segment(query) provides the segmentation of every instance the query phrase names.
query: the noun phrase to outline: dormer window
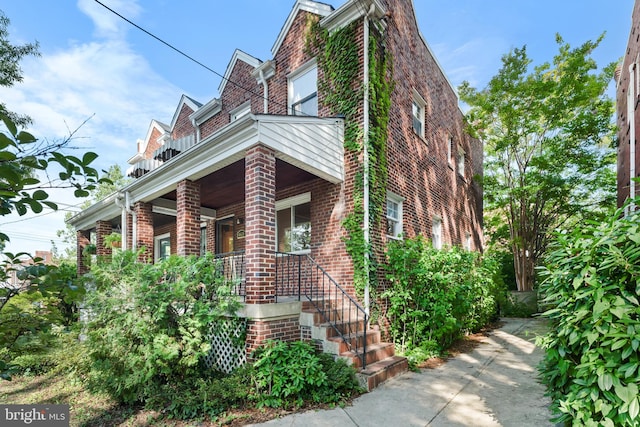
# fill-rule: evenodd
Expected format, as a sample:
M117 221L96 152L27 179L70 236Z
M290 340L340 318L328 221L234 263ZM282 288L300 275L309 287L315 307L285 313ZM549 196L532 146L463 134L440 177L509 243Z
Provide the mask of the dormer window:
M317 66L314 60L308 64L301 67L289 76L289 110L291 115L312 116L318 116L317 77Z
M241 118L250 114L251 112L251 106L250 102L247 102L236 108L230 112L230 122L233 122Z

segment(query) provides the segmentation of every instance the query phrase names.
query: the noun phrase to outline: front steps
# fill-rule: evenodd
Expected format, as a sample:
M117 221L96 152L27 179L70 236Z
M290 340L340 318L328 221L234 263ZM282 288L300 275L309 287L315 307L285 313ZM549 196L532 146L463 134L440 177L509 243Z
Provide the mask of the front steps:
M347 363L354 366L358 371L357 375L361 386L369 392L386 380L408 371L408 362L406 358L395 355L394 344L381 342L381 335L379 330L371 330L368 326L365 335L363 322L349 319L350 314L338 309L327 309L327 315L334 325L326 323L321 313L309 302L305 302L300 317L300 326L310 328L311 332L311 339L321 344L323 352L334 355L347 361ZM362 369L363 349L366 341L366 353L364 357L367 365ZM347 337L346 342L340 336L336 329ZM343 321L340 317L347 317Z

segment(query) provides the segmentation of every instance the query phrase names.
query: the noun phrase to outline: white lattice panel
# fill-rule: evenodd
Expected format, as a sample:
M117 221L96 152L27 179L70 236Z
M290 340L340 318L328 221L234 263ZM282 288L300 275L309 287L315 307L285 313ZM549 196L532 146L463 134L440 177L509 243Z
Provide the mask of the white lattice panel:
M246 363L245 341L240 342L240 337L245 337L246 325L246 321L237 320L235 321L220 321L211 326L208 338L211 344L211 349L205 360L207 367L227 373L229 373L234 369Z

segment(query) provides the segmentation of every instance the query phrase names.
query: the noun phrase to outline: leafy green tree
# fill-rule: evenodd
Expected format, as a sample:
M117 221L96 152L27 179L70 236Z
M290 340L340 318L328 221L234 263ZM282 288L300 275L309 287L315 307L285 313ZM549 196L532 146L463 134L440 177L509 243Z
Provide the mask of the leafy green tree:
M513 254L518 291L532 290L535 282L534 270L546 250L550 234L558 227L570 227L583 220L606 212L614 206L615 174L614 170L615 152L610 146L614 136L613 102L605 93L614 71L615 63L600 70L591 55L604 36L573 48L557 34L559 51L551 63L546 62L531 69L532 60L527 56L526 47L512 50L502 58L503 66L484 89L478 90L464 82L459 89L461 99L471 107L467 117L471 131L485 143L484 192L488 223L496 223L495 217L502 218L508 229L509 241Z
M15 213L22 215L32 212L36 214L41 213L45 207L56 210L58 205L49 198L48 190L56 188L68 188L73 190L76 197L85 197L101 183L107 182L91 164L97 157L95 153L87 152L81 158L63 154L73 137L73 132L69 137L57 142L41 141L28 132L21 129L31 119L8 111L4 104L0 104L0 179L0 217ZM44 264L43 260L24 253L5 253L0 264L0 317L20 319L21 324L42 325L42 312L30 313L21 309L20 299L33 303L30 299L37 298L43 305L48 297L57 296L66 304L72 304L81 292L75 280L65 276L67 271L54 266ZM8 40L8 19L0 11L0 85L9 87L22 80L20 60L27 55L37 55L37 43L14 47ZM5 347L14 343L26 333L33 333L43 329L37 326L30 327L17 335L11 326L12 322L4 321L0 323L0 341ZM0 358L0 377L7 378L9 369L6 360ZM9 237L0 230L0 246L4 247ZM53 321L55 317L46 312L44 318Z
M38 47L38 43L30 43L22 45L14 45L9 42L9 37L8 28L10 21L0 9L0 86L9 87L13 86L14 84L23 80L22 71L20 65L20 61L27 56L39 56ZM8 111L5 104L0 102L0 112L7 114L13 121L19 125L25 125L31 122L30 117L22 116Z

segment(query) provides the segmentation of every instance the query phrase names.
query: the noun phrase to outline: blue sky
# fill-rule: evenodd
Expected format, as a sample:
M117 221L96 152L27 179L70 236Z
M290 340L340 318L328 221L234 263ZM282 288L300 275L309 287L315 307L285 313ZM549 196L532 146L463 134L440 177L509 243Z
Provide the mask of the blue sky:
M109 12L93 0L11 0L0 4L0 8L11 21L9 30L12 41L18 43L39 41L42 56L23 61L24 82L9 89L0 88L0 97L11 110L30 115L35 123L29 130L39 137L54 140L65 136L89 119L79 130L72 144L79 150L91 150L100 154L95 166L105 169L115 163L126 169L128 160L135 152L137 139L144 138L152 118L169 123L182 93L204 103L218 96L219 77L184 58ZM513 48L527 45L529 55L536 62L550 61L556 52L555 33L560 33L572 46L608 33L594 56L600 66L618 61L624 53L630 29L633 0L414 0L418 23L422 32L452 84L457 87L464 80L481 89L499 68L501 56ZM240 0L228 1L194 0L186 2L174 0L102 0L109 6L154 34L179 48L222 75L234 50L238 48L263 60L271 59L271 48L295 0ZM63 228L63 211L34 218L2 217L0 229L11 237L10 251L50 249L50 240L57 240L55 231ZM53 194L55 200L64 201L63 209L81 202L62 192ZM345 0L327 1L337 9Z

